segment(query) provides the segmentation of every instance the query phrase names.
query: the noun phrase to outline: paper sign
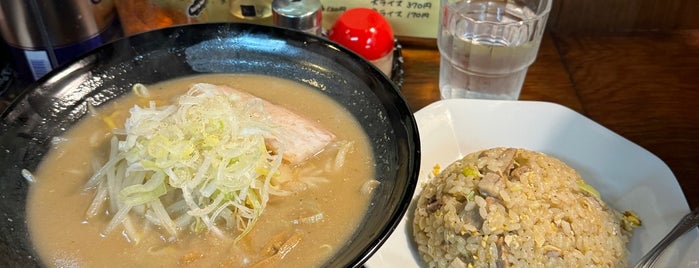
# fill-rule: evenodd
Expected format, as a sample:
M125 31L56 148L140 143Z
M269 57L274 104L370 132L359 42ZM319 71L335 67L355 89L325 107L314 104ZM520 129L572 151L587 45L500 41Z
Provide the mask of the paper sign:
M427 38L436 38L438 29L439 11L439 1L415 0L417 1L399 0L321 0L323 7L323 27L328 30L343 12L351 8L360 7L370 8L376 10L388 20L392 27L395 35L400 36Z

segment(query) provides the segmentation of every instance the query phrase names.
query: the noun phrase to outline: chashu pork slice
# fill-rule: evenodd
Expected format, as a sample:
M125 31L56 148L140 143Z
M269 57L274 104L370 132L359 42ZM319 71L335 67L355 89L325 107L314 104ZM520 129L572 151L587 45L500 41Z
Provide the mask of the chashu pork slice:
M226 86L203 83L197 83L192 87L214 87L239 96L242 102L246 102L253 99L259 99L262 103L272 122L282 128L285 135L276 136L269 134L265 135L265 141L270 150L276 153L282 148L284 148L282 158L292 164L297 164L302 162L313 156L321 151L331 142L335 139L335 135L331 132L321 127L316 123L301 116L283 107L277 105L248 93L237 90Z

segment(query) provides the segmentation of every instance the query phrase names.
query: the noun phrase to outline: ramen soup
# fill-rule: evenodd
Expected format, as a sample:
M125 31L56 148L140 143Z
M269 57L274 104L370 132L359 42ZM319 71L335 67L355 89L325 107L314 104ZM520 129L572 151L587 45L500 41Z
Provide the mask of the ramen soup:
M133 93L95 109L62 137L55 139L55 146L35 172L28 203L28 223L31 237L42 262L51 267L170 267L174 266L219 267L308 267L321 265L340 249L360 223L375 186L372 152L366 134L350 113L323 94L294 82L272 77L253 75L201 75L149 85L135 85Z

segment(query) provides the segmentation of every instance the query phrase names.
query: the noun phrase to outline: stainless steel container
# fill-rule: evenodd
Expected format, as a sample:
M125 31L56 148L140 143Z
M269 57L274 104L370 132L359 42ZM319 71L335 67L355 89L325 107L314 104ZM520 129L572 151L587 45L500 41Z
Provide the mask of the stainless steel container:
M322 27L321 23L322 17L322 8L320 0L275 0L272 2L273 18L273 23L277 26L298 30L313 34L320 35L322 34Z
M112 0L0 0L0 31L4 40L11 48L17 69L21 76L29 76L29 79L37 79L52 69L78 56L119 36L121 31L118 23L116 11Z

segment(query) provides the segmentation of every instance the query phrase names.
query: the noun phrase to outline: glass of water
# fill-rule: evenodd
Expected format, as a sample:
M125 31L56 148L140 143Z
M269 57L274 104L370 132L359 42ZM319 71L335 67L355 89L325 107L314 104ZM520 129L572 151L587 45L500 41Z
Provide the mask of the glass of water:
M442 99L455 98L505 99L514 100L518 99L528 68L535 60L553 0L462 0L440 0L441 6L438 45L441 56L439 85Z

